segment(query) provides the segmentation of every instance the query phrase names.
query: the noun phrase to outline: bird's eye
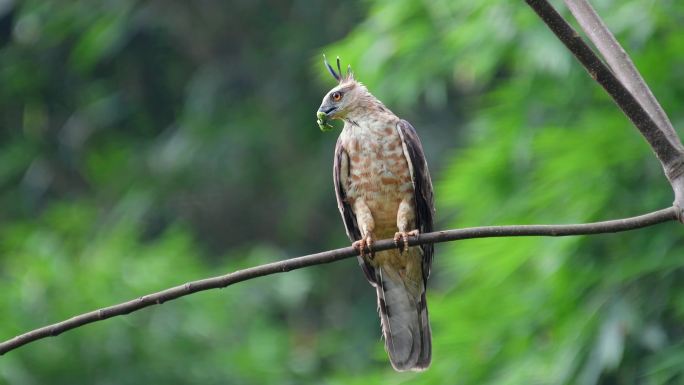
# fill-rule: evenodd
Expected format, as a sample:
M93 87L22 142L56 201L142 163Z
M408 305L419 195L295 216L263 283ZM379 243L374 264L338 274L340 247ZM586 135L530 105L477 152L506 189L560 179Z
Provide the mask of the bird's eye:
M337 101L341 100L342 94L340 92L336 91L337 92L332 93L332 99L337 102Z

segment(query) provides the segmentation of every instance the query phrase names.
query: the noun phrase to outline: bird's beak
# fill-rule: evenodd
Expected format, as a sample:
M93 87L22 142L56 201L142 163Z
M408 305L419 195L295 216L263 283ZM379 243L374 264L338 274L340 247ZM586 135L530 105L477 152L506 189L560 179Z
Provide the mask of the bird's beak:
M321 106L316 114L317 118L317 123L319 127L322 131L331 131L334 127L328 122L332 117L333 113L337 110L337 107L322 105Z

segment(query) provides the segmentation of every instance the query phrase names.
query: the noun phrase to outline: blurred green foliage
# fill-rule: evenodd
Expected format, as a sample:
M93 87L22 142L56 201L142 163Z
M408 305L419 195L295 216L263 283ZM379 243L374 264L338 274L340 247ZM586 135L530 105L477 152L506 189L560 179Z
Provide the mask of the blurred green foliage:
M320 63L322 52L352 64L358 78L399 115L411 121L422 136L433 173L441 228L496 224L582 222L633 215L667 206L673 197L656 159L635 129L522 2L373 0L361 2L245 1L87 1L26 0L0 2L0 278L1 338L184 282L261 263L347 245L330 183L334 134L321 134L315 123L315 109L332 82ZM684 382L684 286L682 282L684 247L678 225L668 224L624 234L554 239L536 238L470 240L438 246L428 299L433 329L434 363L426 373L393 373L382 348L373 292L352 260L249 281L224 290L201 293L36 342L0 357L0 384L76 383L357 384L381 383L458 384L674 384ZM630 53L677 127L684 121L678 106L684 98L684 5L674 1L602 0L595 5Z

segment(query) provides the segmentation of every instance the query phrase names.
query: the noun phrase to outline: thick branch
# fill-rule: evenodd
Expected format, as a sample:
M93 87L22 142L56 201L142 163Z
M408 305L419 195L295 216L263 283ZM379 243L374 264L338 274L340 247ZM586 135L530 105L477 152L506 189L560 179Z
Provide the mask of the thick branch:
M675 147L684 152L682 145L671 122L627 53L619 43L587 0L565 0L566 5L579 23L582 29L599 51L616 76L645 109L660 129L665 134Z
M357 252L352 247L348 247L266 264L238 271L221 276L194 281L132 300L73 317L64 321L33 330L0 343L0 355L37 340L52 336L56 336L64 332L87 324L130 313L148 307L201 291L225 287L243 281L259 277L293 270L315 265L328 263L355 256ZM475 238L519 236L567 236L619 232L646 227L676 219L676 209L672 207L643 215L624 219L584 224L554 225L521 225L477 227L434 232L410 238L409 242L411 246L428 243L436 243ZM387 250L396 247L393 240L383 240L375 243L374 251Z
M656 124L657 114L652 117L632 93L608 68L578 34L556 11L546 0L525 0L529 4L552 31L580 62L594 79L603 87L646 139L659 159L675 193L675 206L684 208L684 149L674 130L662 129ZM608 39L596 23L603 24L592 9L593 16L586 14L581 16L598 35L597 40ZM618 45L612 48L627 58L627 54ZM607 51L606 56L610 57L617 52ZM593 22L586 21L594 16L597 18ZM619 69L618 59L614 67ZM642 83L645 88L651 93L646 84ZM627 83L635 84L633 79ZM604 45L612 45L609 41ZM596 45L603 46L603 42ZM584 6L584 11L589 12Z

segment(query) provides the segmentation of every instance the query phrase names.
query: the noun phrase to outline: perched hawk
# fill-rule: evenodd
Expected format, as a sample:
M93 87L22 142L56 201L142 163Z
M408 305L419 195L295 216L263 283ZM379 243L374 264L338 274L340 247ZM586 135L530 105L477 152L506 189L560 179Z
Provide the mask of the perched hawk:
M337 201L349 238L360 253L359 262L368 280L376 289L385 345L392 365L397 371L414 370L425 370L431 363L431 337L425 292L433 254L433 245L408 247L408 237L433 230L433 189L421 143L414 128L408 122L397 117L367 90L364 85L356 81L349 67L344 77L337 58L337 73L325 59L326 67L339 84L326 94L317 113L319 127L325 131L333 128L327 123L330 118L344 120L344 127L337 141L334 159L333 177ZM394 237L398 249L372 253L374 239L384 239ZM366 247L371 254L365 254Z

